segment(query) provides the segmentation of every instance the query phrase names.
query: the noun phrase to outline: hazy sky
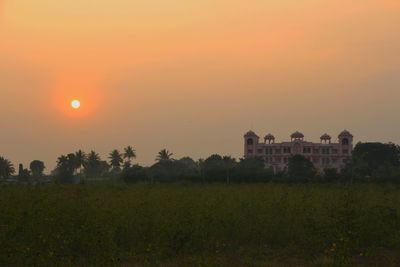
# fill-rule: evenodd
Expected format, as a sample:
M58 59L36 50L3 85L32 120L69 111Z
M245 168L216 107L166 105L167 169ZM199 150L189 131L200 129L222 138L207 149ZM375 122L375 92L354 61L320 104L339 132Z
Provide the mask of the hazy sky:
M335 136L343 129L348 129L355 135L356 141L391 141L400 143L400 2L396 0L245 0L112 0L0 0L0 111L2 124L0 130L0 154L10 159L16 164L20 162L27 164L32 159L43 159L48 167L54 167L56 157L81 148L87 151L94 149L104 156L113 149L131 145L137 149L139 163L147 164L154 162L155 155L162 147L171 150L177 158L187 155L198 158L214 153L227 154L239 157L243 154L243 135L250 127L262 136L268 132L274 133L278 140L287 140L291 132L301 130L309 140L317 140L325 131ZM68 103L75 98L82 100L82 110L72 112Z

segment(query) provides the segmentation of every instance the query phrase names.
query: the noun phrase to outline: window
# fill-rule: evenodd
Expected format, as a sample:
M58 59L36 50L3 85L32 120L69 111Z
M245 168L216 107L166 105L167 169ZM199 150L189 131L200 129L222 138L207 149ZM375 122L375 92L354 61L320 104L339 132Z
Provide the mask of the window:
M273 149L271 148L266 148L265 152L268 156L268 154L273 154Z
M275 149L275 153L277 154L281 154L281 149Z
M253 145L254 144L254 140L252 138L248 138L250 139L247 139L247 145Z
M283 149L283 153L289 154L290 152L291 154L291 148L290 147L286 147Z
M309 147L304 147L303 149L303 153L308 154L312 153L311 152L311 148Z
M284 158L284 163L288 163L288 158Z
M262 149L258 149L257 152L258 154L262 154L263 150Z
M319 149L314 149L313 152L315 154L319 154Z
M333 149L332 152L332 154L338 154L338 150L337 149Z
M322 154L328 155L329 153L330 155L330 149L328 148L322 148L321 150Z
M253 152L253 150L252 149L248 149L248 154L252 154Z
M343 138L345 139L342 139L342 145L349 145L349 140L347 138Z
M344 154L348 154L350 152L346 149L343 149L342 153Z
M277 163L281 163L281 158L277 157L276 159L275 157L275 162Z

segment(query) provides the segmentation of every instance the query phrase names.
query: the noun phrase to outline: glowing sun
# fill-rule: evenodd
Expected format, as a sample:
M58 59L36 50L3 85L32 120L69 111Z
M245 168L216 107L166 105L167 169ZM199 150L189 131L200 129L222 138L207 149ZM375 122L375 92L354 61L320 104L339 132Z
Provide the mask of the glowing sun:
M71 107L74 109L79 109L81 106L81 102L78 100L73 100L71 103Z

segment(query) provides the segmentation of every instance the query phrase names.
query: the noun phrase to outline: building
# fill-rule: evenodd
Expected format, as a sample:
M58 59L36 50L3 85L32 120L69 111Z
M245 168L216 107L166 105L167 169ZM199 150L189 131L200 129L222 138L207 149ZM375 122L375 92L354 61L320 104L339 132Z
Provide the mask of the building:
M245 158L256 157L261 157L264 159L266 166L271 168L276 172L285 171L287 170L289 158L294 155L302 155L308 159L313 163L317 170L321 172L325 169L330 168L334 168L340 170L351 157L353 149L353 135L345 129L344 131L339 134L337 142L332 142L332 138L327 134L321 135L320 142L316 143L306 141L303 134L297 131L290 136L291 141L281 142L279 143L275 142L275 137L271 134L267 134L261 142L259 136L252 131L247 132L244 136L244 154Z

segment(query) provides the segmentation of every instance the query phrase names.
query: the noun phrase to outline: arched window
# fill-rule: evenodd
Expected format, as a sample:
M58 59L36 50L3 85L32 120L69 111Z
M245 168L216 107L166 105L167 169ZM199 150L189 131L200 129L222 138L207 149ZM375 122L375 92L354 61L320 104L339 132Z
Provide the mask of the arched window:
M347 138L343 138L345 139L342 139L342 145L349 145L349 140Z
M253 145L254 143L253 139L252 138L248 138L250 139L247 139L247 145Z

